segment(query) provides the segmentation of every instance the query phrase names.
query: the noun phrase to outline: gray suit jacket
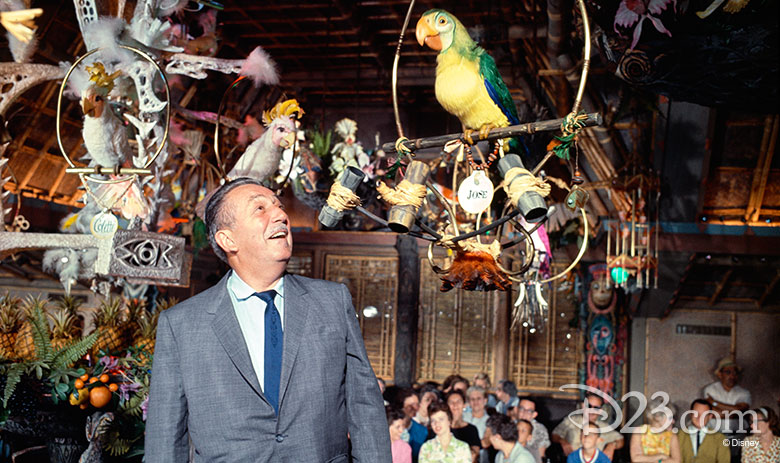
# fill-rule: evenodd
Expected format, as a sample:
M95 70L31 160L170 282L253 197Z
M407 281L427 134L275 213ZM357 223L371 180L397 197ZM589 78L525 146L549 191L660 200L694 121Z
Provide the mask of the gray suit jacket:
M284 339L278 420L263 393L252 366L248 351L226 286L227 275L217 285L161 313L158 326L145 437L145 463L186 463L188 456L188 433L195 447L195 462L318 462L348 462L348 432L355 462L391 463L389 435L382 400L374 373L369 363L350 294L344 285L292 275L285 275Z

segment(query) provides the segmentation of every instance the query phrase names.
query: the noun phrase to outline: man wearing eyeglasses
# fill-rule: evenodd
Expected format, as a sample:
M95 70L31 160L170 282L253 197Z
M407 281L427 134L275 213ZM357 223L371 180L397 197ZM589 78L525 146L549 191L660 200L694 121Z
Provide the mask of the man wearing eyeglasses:
M580 433L583 427L583 415L587 414L588 418L588 422L599 426L601 430L600 434L601 440L598 445L599 449L611 460L613 459L615 450L622 448L624 444L624 439L620 433L614 430L608 430L609 424L601 418L600 420L598 411L603 407L605 401L598 395L590 392L586 394L587 402L583 402L582 408L582 412L577 411L570 414L562 420L560 424L553 430L552 441L560 444L564 452L567 456L575 450L581 447Z
M733 356L726 356L718 362L715 371L715 376L719 379L704 388L702 392L714 412L721 416L719 431L728 437L740 439L749 434L750 426L747 420L740 419L741 413L749 409L751 400L751 395L749 391L737 385L740 374L742 370L736 362ZM739 461L741 453L741 446L735 445L730 447L732 461Z
M542 459L545 455L546 450L550 445L550 441L549 434L546 427L534 419L538 416L535 401L529 397L520 398L517 410L518 419L529 421L532 425L532 434L525 446L533 456L537 463L541 463Z

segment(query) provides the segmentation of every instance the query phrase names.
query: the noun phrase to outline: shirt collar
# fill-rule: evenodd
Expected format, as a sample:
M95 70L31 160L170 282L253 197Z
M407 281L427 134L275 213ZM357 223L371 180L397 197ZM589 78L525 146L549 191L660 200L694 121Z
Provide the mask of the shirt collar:
M228 279L227 286L229 290L235 297L239 301L244 301L255 294L257 292L251 286L241 279L235 271L231 270L231 273ZM275 290L278 296L284 298L284 277L282 277L272 289Z

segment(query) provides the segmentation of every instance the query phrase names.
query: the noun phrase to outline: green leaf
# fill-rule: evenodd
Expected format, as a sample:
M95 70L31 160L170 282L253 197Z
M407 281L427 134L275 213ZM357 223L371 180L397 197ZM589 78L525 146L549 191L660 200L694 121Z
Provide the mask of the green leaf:
M87 353L97 340L99 335L99 331L94 331L93 333L79 340L74 341L64 347L55 354L53 356L52 363L55 367L62 368L68 368Z
M48 362L52 359L53 353L48 322L45 314L40 305L36 305L33 311L33 316L30 321L31 325L34 344L37 356L37 358L43 361Z
M67 383L59 382L59 383L55 385L55 388L58 393L64 393L68 391L69 387Z
M35 371L37 379L42 379L43 375L43 370L40 364L39 364L35 366Z
M6 371L6 382L3 394L3 407L7 407L7 402L13 394L17 386L21 379L22 375L26 369L27 365L23 363L17 363L10 366Z

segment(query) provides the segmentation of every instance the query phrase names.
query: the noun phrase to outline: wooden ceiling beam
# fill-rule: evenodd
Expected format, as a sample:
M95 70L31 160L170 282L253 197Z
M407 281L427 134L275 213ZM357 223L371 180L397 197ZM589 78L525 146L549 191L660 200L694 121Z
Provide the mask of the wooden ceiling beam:
M709 299L707 303L711 306L714 305L720 295L721 294L733 272L733 268L729 268L721 279L716 286L714 292Z
M764 303L769 295L774 291L774 289L780 280L780 269L777 269L774 277L766 288L764 292L757 302L757 305L759 309L763 307Z
M41 150L37 152L37 155L31 166L30 166L22 179L17 186L17 193L21 190L25 189L29 182L36 173L38 168L44 159L49 150L56 140L56 134L51 134L47 140Z
M56 192L56 191L62 182L66 174L67 166L63 165L60 169L56 178L49 189L49 193L46 199L51 200Z
M780 115L775 114L766 117L765 121L764 132L756 168L754 172L748 204L744 217L748 222L757 222L761 212L767 180L769 176L778 135L778 130L780 127Z
M375 55L376 62L383 74L389 77L389 70L388 65L393 52L389 50L375 28L375 17L368 17L360 8L359 2L355 0L333 0L336 7L341 14L347 16L349 24L358 31L357 34L359 39L358 48L366 44L366 48ZM361 54L362 50L358 49L358 54Z

